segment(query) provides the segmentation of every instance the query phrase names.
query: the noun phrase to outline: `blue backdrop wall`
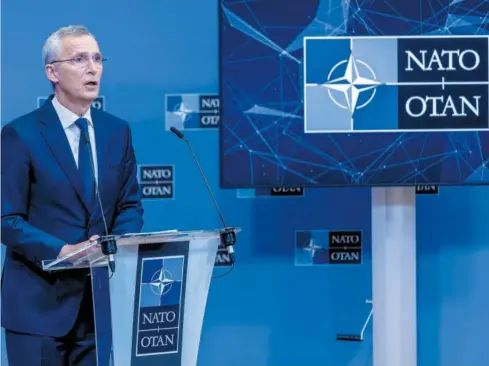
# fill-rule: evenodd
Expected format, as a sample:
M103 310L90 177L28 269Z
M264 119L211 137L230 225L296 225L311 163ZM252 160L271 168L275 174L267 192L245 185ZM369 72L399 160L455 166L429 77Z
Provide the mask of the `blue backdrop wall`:
M212 282L201 342L199 366L218 366L371 365L371 325L367 328L365 340L360 343L344 343L336 340L336 333L358 333L370 309L366 301L371 295L370 226L370 189L306 189L293 196L272 195L271 190L219 189L219 132L212 123L202 127L191 119L215 115L215 98L218 94L218 6L215 0L145 1L46 1L10 0L2 2L2 81L2 125L34 108L51 91L43 72L41 49L45 38L58 27L70 24L86 24L98 39L103 53L108 59L103 78L100 107L130 121L139 164L152 167L172 167L172 173L164 184L144 183L145 230L216 228L220 223L186 147L167 130L169 125L184 122L185 132L193 145L230 225L242 226L237 247L237 265L232 274ZM419 366L485 365L489 360L489 295L489 233L487 218L488 187L452 188L440 188L439 195L418 195L418 302ZM359 264L309 263L295 241L311 235L319 245L326 239L325 231L352 231L362 232L362 258ZM211 105L199 110L200 95ZM478 1L478 11L488 3ZM216 268L217 275L227 268Z

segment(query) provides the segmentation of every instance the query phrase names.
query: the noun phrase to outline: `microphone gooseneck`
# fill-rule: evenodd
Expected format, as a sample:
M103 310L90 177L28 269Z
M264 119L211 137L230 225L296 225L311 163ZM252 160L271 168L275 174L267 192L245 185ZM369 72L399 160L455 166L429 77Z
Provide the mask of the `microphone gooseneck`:
M115 258L114 256L117 252L117 244L115 239L110 237L102 203L99 190L98 184L96 179L94 179L95 188L95 192L97 197L98 204L100 208L105 231L106 238L101 241L101 247L102 253L108 257L108 261L109 267L112 273L116 272L115 271ZM84 132L83 136L90 158L90 162L93 174L95 178L95 169L89 136L88 132Z
M209 194L213 202L221 222L223 226L223 230L220 234L221 241L228 253L233 263L234 263L234 246L236 242L236 234L234 228L227 227L224 217L220 208L214 196L209 184L192 147L189 141L185 137L183 133L175 127L170 127L170 131L174 133L178 138L184 140L190 152L202 178Z

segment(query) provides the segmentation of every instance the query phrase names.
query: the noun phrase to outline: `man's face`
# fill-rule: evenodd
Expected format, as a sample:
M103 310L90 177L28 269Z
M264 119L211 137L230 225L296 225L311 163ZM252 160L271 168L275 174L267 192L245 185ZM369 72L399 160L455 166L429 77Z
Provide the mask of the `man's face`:
M81 101L90 102L98 97L101 76L103 70L101 61L102 57L96 40L90 36L69 36L62 39L62 46L57 60L71 60L73 61L57 62L47 67L46 71L49 79L58 84L59 92L63 94L71 101Z

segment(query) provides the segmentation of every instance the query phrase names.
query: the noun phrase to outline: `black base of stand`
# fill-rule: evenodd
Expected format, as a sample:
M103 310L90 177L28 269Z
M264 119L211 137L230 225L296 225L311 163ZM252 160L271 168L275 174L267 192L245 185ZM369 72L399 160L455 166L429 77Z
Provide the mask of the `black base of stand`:
M337 335L336 339L338 340L345 341L354 341L358 342L363 341L361 335L349 335L344 334L340 335Z

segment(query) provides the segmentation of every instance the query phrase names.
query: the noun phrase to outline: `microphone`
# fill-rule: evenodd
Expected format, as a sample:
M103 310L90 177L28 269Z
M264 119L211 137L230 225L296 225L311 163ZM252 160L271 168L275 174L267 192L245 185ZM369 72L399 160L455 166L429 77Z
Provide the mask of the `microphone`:
M204 173L192 148L191 145L182 132L176 128L172 126L169 130L174 133L178 138L184 140L189 149L191 153L195 163L199 170L201 176L204 182L208 192L213 202L221 222L223 226L223 230L220 235L221 241L226 249L230 257L232 262L234 263L234 247L236 240L236 236L235 229L227 226L224 217L216 200L208 183Z
M101 199L98 184L94 178L95 187L95 191L98 201L99 206L100 208L106 236L101 242L101 248L104 255L108 256L108 261L109 267L112 273L116 272L115 271L115 255L117 251L117 246L116 241L113 237L109 237L108 227L107 224ZM92 172L95 178L95 170L92 151L89 135L87 131L82 134L85 141L86 147L89 153Z

